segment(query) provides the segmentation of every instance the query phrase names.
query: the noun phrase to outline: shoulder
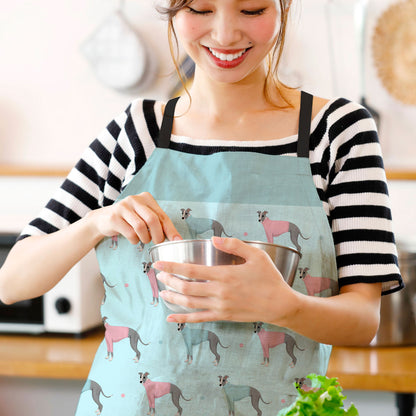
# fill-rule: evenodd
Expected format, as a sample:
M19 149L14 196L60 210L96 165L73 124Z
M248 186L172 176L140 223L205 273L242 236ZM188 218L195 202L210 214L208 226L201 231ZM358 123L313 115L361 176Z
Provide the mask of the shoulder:
M314 97L313 114L313 119L317 118L317 122L323 120L328 123L333 124L343 119L343 125L346 127L355 122L362 120L368 120L368 127L375 128L375 123L367 109L358 103L342 97L337 97L329 99Z
M140 117L156 117L157 119L163 114L163 110L165 105L165 103L159 100L150 98L144 98L140 97L133 100L126 109L126 113L130 114L133 118Z

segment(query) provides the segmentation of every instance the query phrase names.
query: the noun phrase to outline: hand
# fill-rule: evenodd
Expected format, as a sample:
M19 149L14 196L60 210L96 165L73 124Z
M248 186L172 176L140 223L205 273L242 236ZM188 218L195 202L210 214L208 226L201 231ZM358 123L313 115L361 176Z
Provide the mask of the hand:
M168 216L161 208L150 193L144 191L144 193L129 196L110 206L93 211L88 214L88 218L93 224L99 236L112 236L121 234L133 244L138 244L140 241L146 244L152 241L156 244L163 242L167 238L170 240L175 240L182 239L179 233Z
M249 322L260 321L278 324L280 318L284 318L294 306L294 291L288 286L270 258L264 251L246 244L238 239L213 237L212 241L216 248L225 252L237 255L245 259L245 263L240 265L220 266L208 266L157 261L152 267L162 271L156 276L159 280L179 293L167 290L161 292L160 296L167 301L178 305L204 310L187 314L177 314L169 315L167 320L171 322L196 322L224 320L228 321ZM173 274L181 275L193 279L203 280L203 282L187 281L174 276Z

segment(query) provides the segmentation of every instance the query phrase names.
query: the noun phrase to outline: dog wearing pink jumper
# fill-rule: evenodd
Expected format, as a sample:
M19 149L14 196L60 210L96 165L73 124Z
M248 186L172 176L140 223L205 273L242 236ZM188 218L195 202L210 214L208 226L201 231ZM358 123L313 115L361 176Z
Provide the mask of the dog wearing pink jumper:
M137 346L139 341L144 345L150 345L143 342L140 337L136 330L128 327L120 326L113 326L107 323L107 317L103 317L103 321L105 329L105 339L107 347L107 354L106 359L112 361L114 355L113 352L113 344L129 337L131 347L136 354L133 361L138 362L140 358L140 352Z
M150 262L143 262L143 272L146 273L150 283L152 291L153 299L151 303L151 305L157 306L159 302L159 293L156 276L155 270L151 267L152 263Z
M268 211L257 211L258 217L258 221L262 223L266 234L267 240L270 243L274 243L274 238L286 233L290 233L290 238L292 242L295 246L298 251L301 252L301 247L298 241L299 240L299 236L306 240L308 239L301 232L298 226L292 223L287 221L277 220L272 220L267 217Z
M140 382L145 388L149 404L149 410L148 415L155 416L155 400L165 395L170 393L171 395L173 405L177 408L177 412L174 416L178 416L182 415L182 408L179 403L180 397L189 402L192 399L186 399L183 395L180 389L175 385L171 383L167 382L154 382L148 378L149 373L147 372L143 373L139 371Z
M295 346L298 350L303 351L297 344L294 338L290 335L283 332L273 331L267 331L262 327L263 323L261 322L254 322L254 333L258 333L257 334L260 340L263 351L263 361L262 365L268 366L270 361L270 355L269 350L275 347L284 343L286 346L286 350L288 354L292 359L290 366L293 367L296 365L297 359L294 353Z
M308 296L313 296L322 292L325 290L330 289L331 291L331 295L333 295L337 292L338 286L337 281L324 277L318 277L312 276L308 273L310 269L306 267L304 268L299 268L300 275L299 277L304 281L306 288Z

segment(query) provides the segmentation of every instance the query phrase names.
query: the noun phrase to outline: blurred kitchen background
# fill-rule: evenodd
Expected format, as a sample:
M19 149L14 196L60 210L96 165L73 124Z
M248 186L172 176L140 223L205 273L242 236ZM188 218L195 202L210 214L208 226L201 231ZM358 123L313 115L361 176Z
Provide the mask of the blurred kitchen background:
M84 149L116 114L123 111L136 96L165 100L176 91L178 82L170 57L165 24L153 7L159 2L152 0L62 0L12 1L0 0L0 233L17 232L39 211ZM416 199L416 57L415 0L294 0L290 30L281 70L282 78L290 84L324 97L342 96L366 104L377 120L389 182L396 236L415 248L416 223L414 210ZM83 382L76 380L35 380L2 377L0 367L0 416L24 415L36 403L36 414L47 415L72 413ZM356 403L361 415L396 415L393 392L359 391L347 391L348 398ZM28 399L6 407L11 395Z

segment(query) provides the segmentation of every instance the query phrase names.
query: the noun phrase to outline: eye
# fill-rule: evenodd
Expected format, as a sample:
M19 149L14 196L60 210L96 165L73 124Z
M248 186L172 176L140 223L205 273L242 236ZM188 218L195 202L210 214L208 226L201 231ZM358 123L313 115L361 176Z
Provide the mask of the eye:
M208 10L197 10L192 8L188 6L187 8L189 13L200 15L206 15L210 13L212 13L212 11Z
M263 9L253 10L242 10L241 13L248 16L253 16L262 15L266 10L266 8L261 8Z

